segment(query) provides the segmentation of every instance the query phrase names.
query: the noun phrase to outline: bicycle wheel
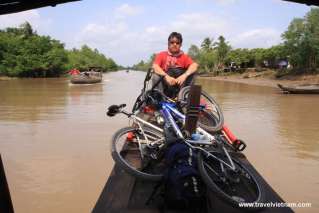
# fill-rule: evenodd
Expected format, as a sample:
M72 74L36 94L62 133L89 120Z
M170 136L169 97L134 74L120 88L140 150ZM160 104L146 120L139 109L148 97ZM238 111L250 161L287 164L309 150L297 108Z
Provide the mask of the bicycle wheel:
M212 157L207 157L204 153L200 153L198 157L198 165L200 174L209 189L211 190L224 201L232 205L233 207L240 208L239 203L262 203L265 201L265 197L264 192L256 177L241 162L233 157L232 158L237 171L234 171L224 165L223 167L219 161ZM223 161L228 162L227 158L224 154L217 152L210 152ZM256 210L261 208L254 207L246 210Z
M224 118L221 109L217 103L210 95L203 91L201 91L200 101L200 105L205 107L199 112L198 120L198 124L199 126L207 131L211 132L215 132L221 130L224 122ZM178 100L183 102L187 102L188 101L188 97L190 90L190 86L188 86L181 89L178 95ZM186 112L186 106L187 108L186 104L182 109L185 114Z
M112 148L111 152L114 160L120 167L132 175L138 178L154 181L158 181L162 178L164 169L164 165L162 161L163 157L162 146L164 142L164 138L162 133L157 132L148 128L143 127L144 134L138 128L130 127L126 127L117 131L114 135L112 139Z

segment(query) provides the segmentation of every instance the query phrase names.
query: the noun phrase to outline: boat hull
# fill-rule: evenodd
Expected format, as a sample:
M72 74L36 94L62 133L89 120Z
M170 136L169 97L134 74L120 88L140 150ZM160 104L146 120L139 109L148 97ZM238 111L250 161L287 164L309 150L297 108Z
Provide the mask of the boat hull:
M289 94L319 94L319 84L299 85L300 86L289 86L291 87L280 85L282 84L278 84L278 86L284 93Z
M71 83L76 84L91 84L98 83L102 81L102 78L98 79L96 78L92 79L94 78L72 78L71 81Z
M71 83L76 84L91 84L98 83L102 81L102 74L100 72L96 72L92 71L93 72L86 72L76 75L72 75L71 78Z

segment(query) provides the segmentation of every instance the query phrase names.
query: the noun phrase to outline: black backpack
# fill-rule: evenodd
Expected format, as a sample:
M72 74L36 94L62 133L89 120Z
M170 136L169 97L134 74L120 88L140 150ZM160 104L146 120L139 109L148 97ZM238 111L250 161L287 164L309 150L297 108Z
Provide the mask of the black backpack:
M197 209L201 208L206 201L205 196L205 186L200 177L199 173L197 169L197 161L196 154L191 148L181 141L177 140L175 143L171 143L167 148L165 155L165 159L167 164L167 168L163 180L163 196L165 204L168 208L179 209Z

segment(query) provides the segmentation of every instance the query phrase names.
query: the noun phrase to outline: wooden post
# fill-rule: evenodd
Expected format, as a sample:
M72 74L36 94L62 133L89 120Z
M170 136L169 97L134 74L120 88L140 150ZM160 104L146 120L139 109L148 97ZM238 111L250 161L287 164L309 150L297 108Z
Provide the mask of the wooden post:
M5 174L4 167L2 162L1 153L0 155L0 212L13 213L14 211L10 194L8 185Z
M198 116L199 110L200 101L201 87L200 85L192 85L189 92L186 117L185 125L185 129L190 135L194 133L197 127Z

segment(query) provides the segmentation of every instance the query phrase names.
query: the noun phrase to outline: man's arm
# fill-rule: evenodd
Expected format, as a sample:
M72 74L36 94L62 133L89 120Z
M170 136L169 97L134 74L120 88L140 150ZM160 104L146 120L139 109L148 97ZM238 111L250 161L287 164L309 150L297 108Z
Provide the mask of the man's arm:
M196 62L193 62L188 68L185 73L180 76L175 80L177 80L177 84L182 85L185 81L187 78L187 77L191 75L197 71L198 65Z
M176 79L170 76L157 64L153 63L152 69L153 68L155 73L161 76L164 76L165 81L170 85L175 85L176 83Z
M184 74L188 77L190 75L196 72L198 67L198 65L195 61L194 63L192 63Z
M155 73L161 76L165 76L168 74L157 64L153 63L152 68L153 68Z

